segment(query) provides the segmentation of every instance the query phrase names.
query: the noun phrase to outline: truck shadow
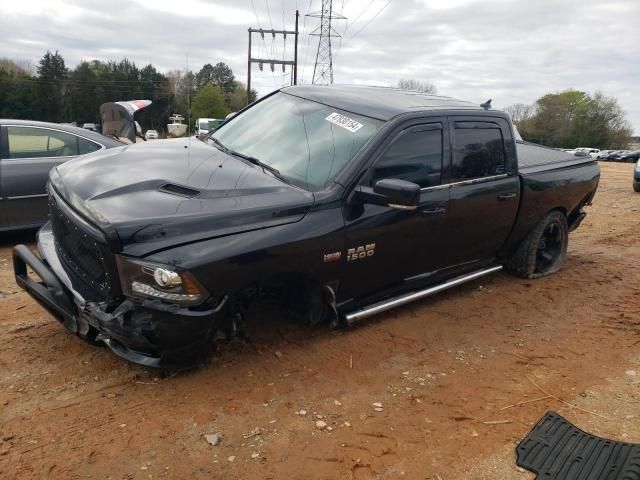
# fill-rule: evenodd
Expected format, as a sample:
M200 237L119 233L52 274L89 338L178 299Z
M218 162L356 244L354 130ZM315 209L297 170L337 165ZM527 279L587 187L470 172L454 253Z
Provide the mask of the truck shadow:
M0 248L11 248L18 244L32 244L36 242L36 237L37 229L32 229L28 230L12 232L6 232L0 233Z

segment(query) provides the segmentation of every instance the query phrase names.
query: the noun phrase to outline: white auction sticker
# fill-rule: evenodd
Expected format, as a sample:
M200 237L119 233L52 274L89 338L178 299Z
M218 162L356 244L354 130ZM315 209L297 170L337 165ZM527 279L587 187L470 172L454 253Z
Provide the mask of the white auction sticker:
M335 112L327 116L325 120L337 125L353 133L355 133L364 126L360 123L346 116L340 114Z

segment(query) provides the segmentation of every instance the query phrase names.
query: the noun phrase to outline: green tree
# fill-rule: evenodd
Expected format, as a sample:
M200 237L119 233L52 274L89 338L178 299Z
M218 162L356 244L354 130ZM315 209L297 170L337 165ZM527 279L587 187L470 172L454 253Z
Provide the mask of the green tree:
M69 72L65 100L65 120L75 121L80 125L86 122L90 122L95 123L99 121L99 105L96 98L97 75L89 63L82 61L76 68Z
M589 108L590 97L584 92L573 90L569 90L559 93L547 94L536 101L537 113L533 121L533 127L542 144L555 147L561 147L565 146L571 148L581 146L578 125L584 117Z
M224 93L230 93L233 91L235 84L235 77L230 67L223 62L219 62L214 66L206 63L196 75L197 88L201 88L208 83L218 87Z
M218 62L213 68L211 73L212 75L212 83L220 88L224 93L228 93L232 91L234 87L235 81L235 77L230 67L222 62Z
M48 50L40 61L37 69L39 81L37 104L40 106L40 120L59 122L63 120L63 110L64 84L67 74L67 69L63 58L57 51L53 54Z
M32 75L32 70L23 68L17 63L12 60L6 59L0 59L0 118L30 119L38 118L38 112L34 110L35 103L34 98L37 94L39 86L36 79Z
M225 97L226 106L232 111L236 112L247 106L247 96L246 85L241 82L236 80L234 83L234 87L231 93ZM257 92L252 89L251 94L249 101L251 103L255 102L257 96Z
M210 84L207 84L198 90L198 91L193 98L191 109L191 116L192 124L198 118L224 118L229 112L224 102L224 98L219 89Z
M592 95L576 90L568 90L557 93L549 93L540 98L531 106L517 104L505 108L516 124L523 138L546 146L571 148L580 147L592 147L604 149L627 148L631 133L631 128L616 98L606 96L599 91Z
M201 88L207 84L213 84L213 67L210 63L205 64L195 76L195 80L196 88Z

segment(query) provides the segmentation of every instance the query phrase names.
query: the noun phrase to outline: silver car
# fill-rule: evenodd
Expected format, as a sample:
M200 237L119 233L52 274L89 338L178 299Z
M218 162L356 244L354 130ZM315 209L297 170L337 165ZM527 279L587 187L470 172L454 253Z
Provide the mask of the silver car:
M123 146L122 143L86 129L53 123L19 120L0 119L0 231L35 228L45 223L48 211L46 188L49 170L59 164L73 158L107 148Z

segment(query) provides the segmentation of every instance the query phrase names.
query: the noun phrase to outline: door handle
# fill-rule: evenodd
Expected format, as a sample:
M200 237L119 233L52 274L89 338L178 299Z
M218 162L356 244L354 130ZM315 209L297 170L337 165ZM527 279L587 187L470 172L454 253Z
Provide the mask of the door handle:
M507 193L501 194L497 196L498 201L503 201L511 199L516 197L518 195L514 192L511 192Z
M422 216L428 216L433 215L442 214L446 213L446 209L442 207L436 207L438 208L426 209L420 211L420 212Z

